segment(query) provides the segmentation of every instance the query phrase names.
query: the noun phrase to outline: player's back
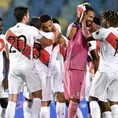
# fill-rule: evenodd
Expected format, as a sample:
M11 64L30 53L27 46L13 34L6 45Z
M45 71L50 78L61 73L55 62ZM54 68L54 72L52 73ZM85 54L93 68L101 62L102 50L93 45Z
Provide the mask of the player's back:
M101 57L100 61L103 62L100 64L103 64L107 66L108 66L113 69L118 70L118 28L115 28L111 27L107 29L106 30L104 33L104 38L103 40L105 41L101 41L100 45Z
M22 23L17 23L17 24L9 29L6 33L6 39L8 44L9 52L10 64L10 68L15 69L28 69L32 68L34 64L32 60L33 58L32 50L34 43L35 40L41 38L37 36L41 36L37 34L39 34L39 33L37 29L31 26L26 25Z

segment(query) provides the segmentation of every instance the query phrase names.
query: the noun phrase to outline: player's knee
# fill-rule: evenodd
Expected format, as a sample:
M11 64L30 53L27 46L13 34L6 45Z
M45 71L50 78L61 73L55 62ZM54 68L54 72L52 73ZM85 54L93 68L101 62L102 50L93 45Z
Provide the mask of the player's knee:
M98 101L98 98L90 96L90 98L89 96L90 101Z
M3 108L7 108L8 102L8 98L2 98L0 99L1 103L1 107Z
M41 107L44 107L49 106L51 101L42 101L41 103Z
M11 101L15 103L17 103L18 98L18 94L10 94L9 101Z
M80 100L79 99L71 98L70 101L74 102L79 104L80 102ZM70 103L69 102L69 104L70 104Z
M34 92L33 91L32 95L34 98L38 98L42 99L42 90L39 90Z
M110 111L109 103L107 102L102 102L100 101L98 102L102 112L109 111Z
M63 92L58 92L57 95L57 101L61 103L65 103L66 102L65 97Z

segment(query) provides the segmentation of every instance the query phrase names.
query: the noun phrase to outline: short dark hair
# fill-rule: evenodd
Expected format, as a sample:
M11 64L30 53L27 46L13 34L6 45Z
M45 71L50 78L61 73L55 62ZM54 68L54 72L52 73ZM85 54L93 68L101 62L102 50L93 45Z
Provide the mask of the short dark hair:
M86 12L91 11L95 12L93 8L88 4L83 5L85 6L86 10L85 9Z
M4 21L3 20L0 16L0 21Z
M38 29L42 28L41 27L41 22L39 18L38 17L34 17L30 20L29 25L32 26L33 26L37 28Z
M52 19L53 23L56 23L60 25L59 21L57 20L59 19L53 18Z
M14 16L17 22L21 22L24 16L27 15L28 11L28 8L24 6L17 6L14 10Z
M44 23L50 20L52 20L50 16L46 14L44 14L40 16L40 19L42 23Z

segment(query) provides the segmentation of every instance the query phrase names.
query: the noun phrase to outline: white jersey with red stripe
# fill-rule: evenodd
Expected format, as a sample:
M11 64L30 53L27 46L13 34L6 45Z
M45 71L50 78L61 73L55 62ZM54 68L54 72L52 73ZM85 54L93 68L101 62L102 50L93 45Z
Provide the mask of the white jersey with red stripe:
M0 36L0 79L3 79L3 71L4 65L3 56L3 52L5 49L5 37L2 33Z
M54 37L54 33L52 32L47 32L39 31L41 35L47 38L52 39ZM52 45L50 46L48 46L43 49L50 55L43 55L45 56L50 56L52 52ZM44 64L39 60L41 59L35 59L35 64L37 65L42 64L40 65ZM49 58L50 58L51 57L49 57Z
M34 27L26 25L26 24L21 23L17 23L17 24L9 29L8 30L6 33L6 38L9 50L10 67L10 69L29 69L33 67L34 66L34 62L32 61L33 59L33 51L34 41L38 39L41 39L42 37L42 36L39 32L39 30Z
M99 39L100 41L100 59L99 70L102 72L107 72L110 77L113 73L114 72L118 71L118 53L117 55L118 49L116 50L118 37L118 28L115 28L111 27L107 29L103 28L102 28L97 31L93 33L92 34L93 38L97 40ZM115 53L116 52L116 55Z

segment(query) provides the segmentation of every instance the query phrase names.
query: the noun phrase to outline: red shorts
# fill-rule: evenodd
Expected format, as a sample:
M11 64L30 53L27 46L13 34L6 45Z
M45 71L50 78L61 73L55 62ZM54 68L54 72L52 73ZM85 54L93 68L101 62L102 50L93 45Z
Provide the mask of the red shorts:
M72 98L77 99L82 99L84 94L85 82L85 71L81 70L83 71L79 70L73 70L75 69L71 70L66 70L65 68L64 77L64 90L65 98L68 99Z

